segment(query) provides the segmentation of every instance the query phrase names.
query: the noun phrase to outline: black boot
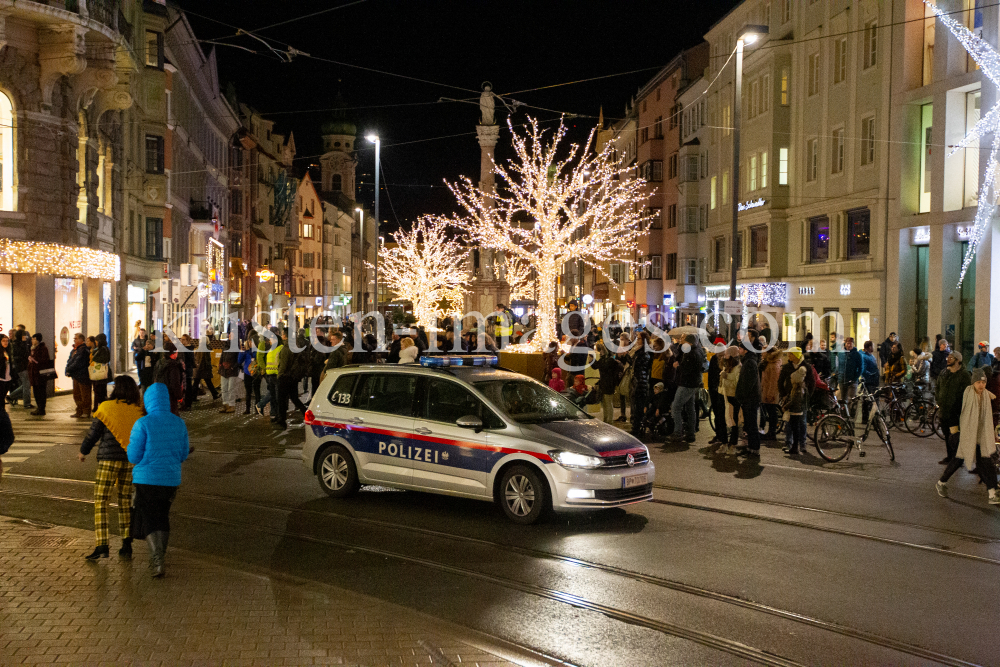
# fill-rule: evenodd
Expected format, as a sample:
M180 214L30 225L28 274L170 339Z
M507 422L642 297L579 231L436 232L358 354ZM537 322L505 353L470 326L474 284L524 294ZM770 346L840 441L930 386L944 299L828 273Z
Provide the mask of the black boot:
M118 553L120 557L127 558L131 559L133 554L132 549L132 537L127 537L122 539L122 546Z
M164 564L165 541L163 537L165 533L162 531L158 531L149 534L146 539L150 550L150 567L152 578L159 578L163 577L165 573Z
M98 545L93 552L85 557L88 560L96 560L101 558L105 558L109 557L109 548L107 544L103 545Z

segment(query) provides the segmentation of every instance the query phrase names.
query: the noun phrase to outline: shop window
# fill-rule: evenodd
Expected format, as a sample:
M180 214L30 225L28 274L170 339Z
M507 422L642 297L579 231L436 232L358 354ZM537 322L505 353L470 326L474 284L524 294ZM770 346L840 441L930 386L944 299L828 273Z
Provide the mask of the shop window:
M6 94L0 91L0 210L13 211L15 206L14 199L14 185L16 169L16 157L14 152L13 135L13 120L14 116L12 102Z
M751 266L756 267L766 266L768 263L768 229L767 225L751 226L750 233L750 239L751 243L750 248L751 257L750 258Z
M848 226L848 258L860 258L867 257L870 253L870 210L866 208L851 210L847 212Z
M789 103L790 79L789 68L786 67L782 69L780 98L782 106L787 106Z
M813 218L809 221L809 233L810 261L813 263L819 263L827 261L829 257L829 219L825 216Z

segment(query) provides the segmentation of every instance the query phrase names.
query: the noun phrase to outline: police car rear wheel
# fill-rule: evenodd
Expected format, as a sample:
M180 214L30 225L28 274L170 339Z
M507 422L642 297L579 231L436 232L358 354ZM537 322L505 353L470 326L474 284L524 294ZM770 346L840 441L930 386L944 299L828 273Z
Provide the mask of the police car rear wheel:
M500 489L500 503L507 517L516 523L529 524L536 522L546 510L549 502L548 489L543 477L535 470L529 466L519 464L508 469L503 476Z
M326 493L332 497L341 498L354 494L360 486L356 467L353 458L347 450L340 446L331 446L322 452L317 474L320 485Z

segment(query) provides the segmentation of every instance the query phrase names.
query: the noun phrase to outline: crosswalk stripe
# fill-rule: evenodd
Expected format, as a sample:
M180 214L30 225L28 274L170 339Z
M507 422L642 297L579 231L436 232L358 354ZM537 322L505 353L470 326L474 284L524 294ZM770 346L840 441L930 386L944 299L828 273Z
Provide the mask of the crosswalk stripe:
M0 458L4 463L10 464L14 463L18 463L26 461L28 457L10 457L4 456Z
M44 450L38 449L26 449L15 446L11 446L9 451L17 454L39 454Z

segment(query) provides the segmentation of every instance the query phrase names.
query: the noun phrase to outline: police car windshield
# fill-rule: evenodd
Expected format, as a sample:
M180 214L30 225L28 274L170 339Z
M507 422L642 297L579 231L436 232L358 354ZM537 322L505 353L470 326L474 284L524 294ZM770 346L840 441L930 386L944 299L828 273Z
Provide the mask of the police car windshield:
M534 382L519 380L491 380L474 383L478 390L495 404L502 408L511 419L519 423L528 424L570 420L589 419L588 415L577 408L573 403L549 388Z

